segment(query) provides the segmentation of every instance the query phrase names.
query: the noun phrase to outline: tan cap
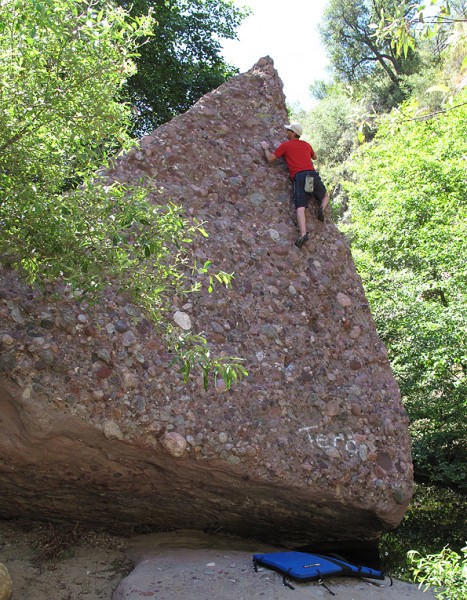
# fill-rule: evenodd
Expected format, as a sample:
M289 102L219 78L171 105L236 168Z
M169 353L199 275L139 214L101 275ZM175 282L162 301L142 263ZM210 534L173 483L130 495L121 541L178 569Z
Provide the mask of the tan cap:
M303 128L297 123L286 124L285 127L286 129L291 130L297 135L300 137L301 136L303 132Z

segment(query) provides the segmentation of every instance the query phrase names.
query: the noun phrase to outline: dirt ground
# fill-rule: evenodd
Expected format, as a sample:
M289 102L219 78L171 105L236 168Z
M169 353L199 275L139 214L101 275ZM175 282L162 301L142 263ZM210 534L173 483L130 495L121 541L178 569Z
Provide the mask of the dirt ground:
M131 571L133 564L125 555L125 544L128 539L103 533L82 532L77 528L54 526L35 523L13 523L0 521L0 562L7 567L13 582L13 591L12 600L110 600L113 592L121 579Z
M254 552L274 551L274 548L241 539L190 531L126 536L120 536L83 530L79 527L54 526L34 523L24 524L0 521L0 562L7 567L13 582L13 594L11 600L110 600L122 580L128 575L128 586L120 585L119 597L130 600L143 597L155 600L226 600L280 600L325 599L334 597L326 589L314 582L295 585L294 592L283 585L281 576L264 568L254 573L251 557ZM326 581L336 598L343 600L430 600L435 597L432 593L419 591L418 586L396 581L389 588L389 579L385 580L383 587L377 587L362 581L336 578ZM132 571L137 563L142 570Z

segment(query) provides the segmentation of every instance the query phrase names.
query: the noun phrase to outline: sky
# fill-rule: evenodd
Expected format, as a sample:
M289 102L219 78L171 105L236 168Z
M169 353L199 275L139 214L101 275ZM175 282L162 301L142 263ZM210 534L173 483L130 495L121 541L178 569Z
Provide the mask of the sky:
M326 68L328 61L317 30L317 26L328 0L233 0L237 6L248 5L254 13L245 19L238 30L238 41L229 40L223 41L223 55L227 62L239 68L241 72L247 71L262 57L268 55L274 60L274 64L284 85L284 91L288 105L299 102L302 108L309 110L315 102L309 95L309 86L314 80L327 78Z

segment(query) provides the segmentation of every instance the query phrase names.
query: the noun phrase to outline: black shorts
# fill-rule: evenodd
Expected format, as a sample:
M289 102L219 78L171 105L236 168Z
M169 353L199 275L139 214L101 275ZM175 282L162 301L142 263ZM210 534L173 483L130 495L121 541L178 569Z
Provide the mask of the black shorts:
M307 208L308 206L309 198L313 196L320 202L322 201L326 193L326 189L317 171L315 170L310 170L308 171L300 171L294 176L293 183L293 198L296 208L303 207ZM313 193L307 193L304 189L306 175L312 175L314 179L314 189Z

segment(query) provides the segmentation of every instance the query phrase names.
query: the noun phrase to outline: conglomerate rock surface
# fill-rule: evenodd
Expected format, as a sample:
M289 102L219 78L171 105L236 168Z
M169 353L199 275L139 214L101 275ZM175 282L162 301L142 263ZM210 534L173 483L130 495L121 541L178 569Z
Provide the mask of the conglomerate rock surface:
M46 293L27 287L12 270L2 270L0 294L0 516L71 520L108 525L129 524L168 528L218 529L275 542L295 544L335 540L375 539L384 528L398 525L411 497L412 471L407 420L384 346L378 336L346 241L331 222L320 223L312 206L307 217L312 238L300 251L292 244L298 233L290 200L291 185L283 164L267 165L259 143L265 138L274 145L284 139L287 116L282 84L269 57L204 97L190 110L141 139L139 147L117 161L108 180L133 181L150 177L155 187L154 202L172 201L185 207L187 214L204 221L209 238L193 242L193 257L200 263L210 259L217 269L235 273L232 288L194 294L189 301L173 298L173 314L180 323L206 333L214 354L244 357L249 376L230 390L219 384L205 391L198 380L183 384L152 325L135 306L108 289L97 305L79 304L60 285Z

